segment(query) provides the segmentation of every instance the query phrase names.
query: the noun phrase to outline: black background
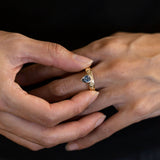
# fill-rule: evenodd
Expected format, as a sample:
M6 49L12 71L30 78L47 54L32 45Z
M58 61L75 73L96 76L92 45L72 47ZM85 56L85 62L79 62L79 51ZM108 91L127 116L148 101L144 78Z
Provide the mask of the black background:
M21 33L36 39L55 42L59 43L71 50L81 47L92 41L109 35L117 31L138 32L148 32L146 33L160 32L160 1L152 0L77 0L56 0L34 1L20 1L16 0L12 1L0 1L0 29L2 30ZM94 159L119 160L160 160L160 128L159 130L160 122L160 117L157 118L146 120L137 124L135 124L118 132L109 138L86 150L73 152L66 152L63 145L50 149L43 150L36 152L30 151L6 139L2 135L0 138L0 157L6 159L39 159L70 160ZM112 107L103 111L110 116L113 112Z

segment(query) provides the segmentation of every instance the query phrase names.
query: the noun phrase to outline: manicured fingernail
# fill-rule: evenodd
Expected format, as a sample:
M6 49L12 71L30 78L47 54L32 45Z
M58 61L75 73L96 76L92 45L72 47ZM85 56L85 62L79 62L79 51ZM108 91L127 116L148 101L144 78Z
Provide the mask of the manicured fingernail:
M95 91L90 91L93 96L92 97L90 100L91 103L94 101L99 94L99 92Z
M73 56L75 60L79 62L84 66L88 67L89 66L93 63L93 60L89 59L89 58L78 55L74 54L74 56Z
M96 128L102 124L106 117L105 115L102 117L96 122L95 127Z
M72 143L66 146L66 150L69 151L78 150L79 148L77 144L76 143Z
M99 92L97 91L91 91L93 95L98 96L99 94Z

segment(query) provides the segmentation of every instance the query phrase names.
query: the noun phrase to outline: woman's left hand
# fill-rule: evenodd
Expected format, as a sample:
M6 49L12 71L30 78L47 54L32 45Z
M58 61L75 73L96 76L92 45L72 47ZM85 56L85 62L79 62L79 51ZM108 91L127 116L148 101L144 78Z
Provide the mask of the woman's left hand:
M82 115L88 114L97 111L101 110L109 106L114 105L118 112L108 119L99 127L87 136L70 143L66 145L67 150L77 150L86 148L108 137L125 127L142 120L160 115L160 34L144 34L140 33L136 34L128 33L118 33L111 36L98 40L82 48L75 51L75 53L88 57L94 60L94 66L92 69L94 76L96 89L100 92L99 96L94 103L91 104L89 108L84 111ZM80 80L85 74L83 71L66 77L62 79L56 80L40 88L31 91L32 94L39 96L49 101L53 99L60 100L70 97L79 92L88 88L88 86ZM52 75L62 75L66 74L58 69L45 67L45 66L38 67L35 65L25 69L19 76L19 80L30 78L30 77L35 71L38 76L30 82L29 81L24 83L26 85L35 81L46 79ZM23 85L23 82L18 81Z

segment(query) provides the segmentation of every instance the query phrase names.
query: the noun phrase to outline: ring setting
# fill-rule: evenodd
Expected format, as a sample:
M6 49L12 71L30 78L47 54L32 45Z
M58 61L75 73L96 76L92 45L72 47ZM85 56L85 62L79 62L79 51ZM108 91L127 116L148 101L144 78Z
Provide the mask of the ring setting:
M83 76L81 80L82 80L82 82L89 84L89 89L92 91L96 90L95 89L95 84L93 75L92 71L90 67L86 68L85 70L87 74L86 76L85 74L84 78Z

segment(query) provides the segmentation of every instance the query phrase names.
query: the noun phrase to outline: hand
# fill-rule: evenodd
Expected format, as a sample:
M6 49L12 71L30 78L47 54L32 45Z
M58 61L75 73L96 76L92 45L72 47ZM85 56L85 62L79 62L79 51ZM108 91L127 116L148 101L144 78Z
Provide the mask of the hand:
M95 84L96 88L100 93L98 97L81 115L83 115L98 111L111 105L114 105L118 112L110 118L106 120L103 124L87 136L71 142L66 146L67 150L77 150L86 148L110 136L114 133L131 124L138 122L142 120L160 115L160 44L160 34L144 34L118 33L118 34L98 40L82 48L75 51L74 52L80 55L83 55L94 60L94 67L92 68L95 79ZM85 76L85 72L74 74L62 79L54 81L47 85L32 91L32 93L48 100L55 97L59 100L69 97L79 92L88 88L88 86L80 81L81 77ZM43 73L44 66L36 69L38 73ZM20 76L25 77L25 72L28 73L27 68ZM45 68L46 74L51 72ZM41 75L41 80L46 77Z
M59 68L65 71L79 71L90 65L92 62L90 59L80 56L74 54L70 52L61 46L53 43L34 40L19 34L0 31L0 69L1 67L0 76L0 123L0 134L19 144L28 148L32 150L37 150L54 146L58 144L70 141L81 137L86 135L90 132L96 127L103 121L105 117L103 114L99 113L92 114L81 119L77 121L62 123L64 124L58 124L71 118L80 113L91 103L95 100L97 96L97 92L92 92L88 91L82 92L76 95L69 100L62 101L58 103L50 104L46 101L40 98L31 95L24 91L20 87L15 81L16 74L18 73L24 63L34 62L50 66Z

